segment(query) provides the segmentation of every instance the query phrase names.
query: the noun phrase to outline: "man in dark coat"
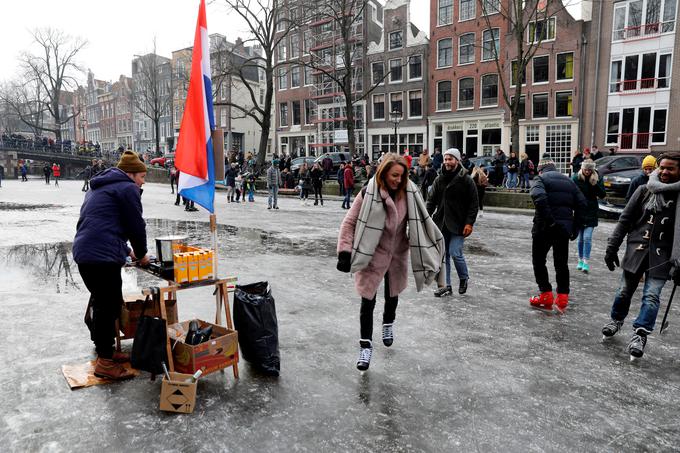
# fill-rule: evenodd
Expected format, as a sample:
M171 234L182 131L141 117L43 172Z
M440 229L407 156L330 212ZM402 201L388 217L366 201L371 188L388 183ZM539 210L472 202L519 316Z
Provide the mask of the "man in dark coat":
M225 172L225 179L227 190L227 202L229 203L234 201L236 178L238 172L235 164L230 164L227 168Z
M640 311L633 324L634 333L628 346L628 351L632 358L643 357L647 337L653 330L658 312L661 292L667 280L671 277L676 285L680 282L680 224L677 220L680 197L680 153L674 152L663 155L659 162L659 168L650 175L648 183L639 187L635 192L623 211L613 232L609 238L604 261L612 272L619 264L618 251L623 241L627 236L625 254L620 265L623 269L620 285L616 293L611 312L611 321L602 328L603 337L611 337L620 330L628 313L632 296L644 274L645 278Z
M452 257L459 279L459 294L464 294L467 290L469 277L468 270L463 253L464 239L472 233L478 210L478 197L475 183L461 164L461 156L459 150L455 148L451 148L445 151L443 159L444 164L441 173L434 181L432 190L427 200L427 210L444 236L446 247L446 285L437 289L434 293L435 297L441 297L452 293L451 280L451 269L450 262Z
M326 153L325 156L322 161L322 167L324 174L324 180L328 180L331 173L333 169L333 161L329 153Z
M438 173L443 164L443 157L439 148L435 148L434 153L432 157L432 165L435 171Z
M125 151L116 167L104 171L90 181L91 190L86 193L77 225L77 230L73 244L73 256L85 285L91 294L89 310L93 321L91 332L98 356L94 372L96 376L117 380L133 377L119 362L127 361L128 357L121 353L114 353L115 323L119 317L123 299L122 294L121 269L129 255L134 261L138 256L140 265L148 265L145 223L142 216L141 191L147 168L133 151ZM127 247L128 240L133 248Z
M554 302L558 311L564 312L568 304L569 286L569 270L568 266L569 240L576 239L587 204L585 198L574 182L567 176L558 172L549 154L545 153L539 162L538 170L539 174L530 192L535 208L532 232L532 262L536 281L541 295L530 298L530 303L532 307L551 310ZM552 247L557 285L557 297L555 301L546 265L547 254Z
M627 193L625 199L627 203L631 198L639 186L643 185L647 183L649 179L649 175L656 169L656 159L653 155L648 155L643 159L642 166L642 174L634 178L631 182Z
M47 164L45 164L43 168L43 171L46 184L50 185L50 178L52 171L49 165Z

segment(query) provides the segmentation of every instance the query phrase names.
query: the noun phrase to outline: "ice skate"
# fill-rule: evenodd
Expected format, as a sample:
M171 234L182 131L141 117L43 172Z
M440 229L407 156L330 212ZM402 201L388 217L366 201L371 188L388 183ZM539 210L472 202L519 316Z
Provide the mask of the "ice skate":
M612 320L608 323L602 328L603 340L605 340L612 337L622 329L623 321Z
M642 328L637 328L634 332L628 345L627 349L630 355L631 363L641 358L644 354L644 349L646 345L647 340L647 336L649 332Z
M448 286L441 287L434 291L434 296L437 297L442 297L453 294L452 293L452 288L449 284Z
M357 368L361 371L365 371L369 368L372 354L372 343L370 340L366 340L362 339L360 342L360 353L359 358L357 362Z
M551 310L554 302L554 297L552 291L546 291L537 296L530 298L530 305L534 308L542 309L547 310Z

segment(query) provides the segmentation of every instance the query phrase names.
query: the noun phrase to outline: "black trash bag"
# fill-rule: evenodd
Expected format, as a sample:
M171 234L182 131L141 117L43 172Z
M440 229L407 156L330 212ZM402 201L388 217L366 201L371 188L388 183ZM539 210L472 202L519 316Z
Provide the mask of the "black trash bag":
M245 285L237 285L235 289L233 306L235 327L238 332L238 338L243 358L256 366L263 372L272 376L278 376L280 371L280 358L278 346L278 327L275 306L275 302L267 281Z

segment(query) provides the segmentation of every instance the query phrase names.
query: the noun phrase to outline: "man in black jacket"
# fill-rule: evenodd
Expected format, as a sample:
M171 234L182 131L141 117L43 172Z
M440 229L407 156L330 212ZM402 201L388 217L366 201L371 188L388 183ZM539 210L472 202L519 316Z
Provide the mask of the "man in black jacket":
M438 288L434 293L435 297L441 297L452 293L450 258L453 259L459 279L459 294L464 294L467 290L469 277L468 270L463 253L464 239L472 233L478 210L478 196L475 184L461 163L460 152L453 147L444 152L442 172L434 181L427 203L427 210L444 236L446 245L446 286Z
M532 262L536 281L541 295L530 298L530 303L532 307L551 310L554 302L558 311L564 312L568 304L569 286L569 274L568 263L569 241L576 238L582 217L587 203L582 193L570 178L558 172L549 154L545 153L539 162L538 170L539 174L530 193L535 206L535 212L532 231ZM557 298L554 297L546 265L547 254L552 247L557 283Z
M650 175L648 183L639 187L630 199L621 215L613 233L609 238L604 261L612 272L619 265L618 250L627 235L626 249L621 265L623 272L611 311L611 321L602 328L603 337L611 337L620 330L628 313L632 297L643 275L645 279L640 311L633 324L634 333L628 346L628 351L632 359L642 357L644 353L647 337L653 330L658 312L661 292L667 280L671 277L676 285L680 283L680 223L676 222L680 195L680 153L674 152L663 155L659 162L659 168Z

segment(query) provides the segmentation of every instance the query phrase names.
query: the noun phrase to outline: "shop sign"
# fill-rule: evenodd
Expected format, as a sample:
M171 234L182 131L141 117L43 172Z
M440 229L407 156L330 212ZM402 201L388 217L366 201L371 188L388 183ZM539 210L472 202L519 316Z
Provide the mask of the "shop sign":
M484 129L492 129L499 128L501 127L499 122L495 121L491 122L485 122L482 127Z
M456 123L451 123L447 124L447 130L452 131L462 131L463 129L463 124L462 122L458 122Z

